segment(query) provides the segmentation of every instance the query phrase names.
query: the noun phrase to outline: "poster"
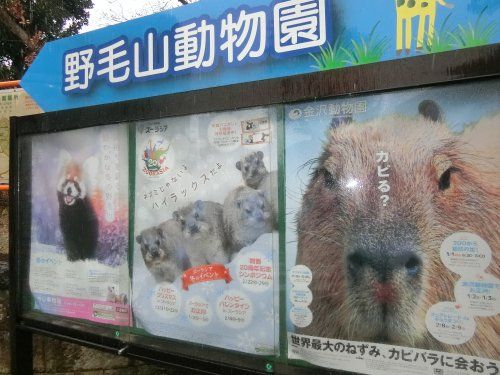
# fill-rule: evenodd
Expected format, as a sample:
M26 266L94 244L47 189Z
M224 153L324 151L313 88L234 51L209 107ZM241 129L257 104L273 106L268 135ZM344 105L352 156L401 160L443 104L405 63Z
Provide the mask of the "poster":
M9 180L9 157L10 153L9 148L9 136L10 116L23 116L39 113L43 112L38 106L24 90L19 88L10 89L0 90L0 184L8 184Z
M133 272L133 308L135 325L150 334L254 354L267 355L274 354L277 346L278 315L277 266L278 237L277 232L277 111L273 108L256 108L247 110L169 118L137 123L136 140L136 185Z
M288 357L324 367L373 374L445 374L498 373L500 356L498 341L500 302L500 80L479 82L288 105L285 110L286 180L286 244Z
M32 136L31 185L31 251L29 283L34 300L34 309L47 313L68 317L79 318L101 323L126 326L130 324L130 305L128 258L128 128L124 125L113 125Z

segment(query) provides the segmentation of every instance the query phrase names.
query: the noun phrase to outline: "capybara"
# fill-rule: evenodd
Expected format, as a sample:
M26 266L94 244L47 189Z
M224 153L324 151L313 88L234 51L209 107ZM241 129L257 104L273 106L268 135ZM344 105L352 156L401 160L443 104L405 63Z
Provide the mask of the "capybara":
M297 332L324 337L377 342L447 351L498 359L500 347L498 343L500 324L499 317L474 317L477 325L474 337L464 344L452 346L441 343L430 334L426 327L425 316L430 306L442 301L455 301L454 286L460 276L449 270L440 259L440 247L443 239L456 232L472 232L483 238L492 249L492 260L485 272L499 278L500 220L500 168L493 158L500 150L500 114L481 120L461 134L454 134L448 129L441 109L434 101L425 100L419 106L420 115L413 118L395 115L366 122L333 124L304 195L297 219L298 248L297 263L308 266L314 275L310 286L314 297L310 307L313 314L313 323ZM389 201L381 201L376 157L379 152L387 153ZM495 126L496 138L485 141L484 136L476 133ZM489 127L482 126L482 122L490 123Z
M173 218L180 224L183 235L183 242L192 267L208 264L218 263L225 264L229 262L230 258L230 254L226 247L226 239L224 231L223 216L223 206L219 203L215 202L199 200L173 213Z

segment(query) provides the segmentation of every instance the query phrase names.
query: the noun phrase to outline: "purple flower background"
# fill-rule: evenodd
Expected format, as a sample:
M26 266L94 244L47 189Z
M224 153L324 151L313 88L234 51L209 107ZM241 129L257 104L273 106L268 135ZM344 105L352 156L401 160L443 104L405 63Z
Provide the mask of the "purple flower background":
M79 130L70 131L47 135L33 136L32 141L32 210L31 237L32 241L54 246L54 251L58 253L65 253L59 222L59 206L57 196L57 185L60 178L60 155L63 150L68 151L73 160L81 165L88 158L94 156L100 159L102 155L100 147L99 136L103 128L91 128ZM126 166L127 154L127 147L126 138L122 135L124 128L116 127L116 137L125 142L120 142L119 164L124 170L120 171L119 186L119 201L113 222L107 222L104 216L103 205L96 196L101 198L104 194L93 194L97 191L102 192L102 165L100 162L96 184L86 193L91 198L99 223L99 231L97 257L98 262L113 267L121 265L126 261L128 250L128 194L127 183L128 175Z

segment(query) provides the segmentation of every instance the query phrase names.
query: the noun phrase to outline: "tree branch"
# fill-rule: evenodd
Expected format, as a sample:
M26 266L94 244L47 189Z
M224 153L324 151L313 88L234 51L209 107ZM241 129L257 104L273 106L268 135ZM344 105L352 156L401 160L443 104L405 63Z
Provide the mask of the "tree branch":
M186 5L190 3L186 0L178 0L181 4Z
M22 27L18 25L8 12L4 8L0 7L0 20L10 32L14 34L20 41L26 45L29 50L33 50L33 44L29 35Z

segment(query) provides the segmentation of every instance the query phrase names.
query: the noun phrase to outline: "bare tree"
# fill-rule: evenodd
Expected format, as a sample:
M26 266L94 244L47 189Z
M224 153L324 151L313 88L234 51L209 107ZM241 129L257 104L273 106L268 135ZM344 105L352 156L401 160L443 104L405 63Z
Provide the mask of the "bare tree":
M192 3L196 2L198 0L148 0L138 8L134 9L126 8L117 0L106 0L109 9L103 12L101 18L102 22L101 26L105 26L145 16Z

